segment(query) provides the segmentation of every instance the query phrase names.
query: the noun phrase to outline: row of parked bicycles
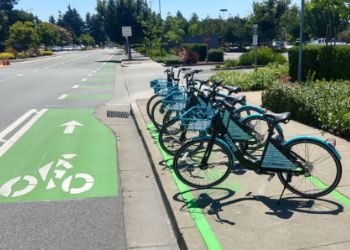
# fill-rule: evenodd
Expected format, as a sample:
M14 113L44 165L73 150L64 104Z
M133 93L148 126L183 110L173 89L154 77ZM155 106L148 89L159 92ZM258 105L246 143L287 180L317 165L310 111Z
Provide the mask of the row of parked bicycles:
M258 106L248 104L245 96L236 95L242 90L238 87L224 86L222 80L212 82L200 80L194 76L202 71L178 66L174 66L165 70L166 78L153 80L149 83L155 94L147 101L147 113L159 133L159 144L166 153L173 156L173 169L178 178L187 185L196 188L210 188L223 182L235 169L242 168L253 171L260 175L269 175L269 179L277 175L283 186L281 197L286 189L300 196L308 198L317 198L330 193L336 188L340 181L342 174L341 156L335 148L335 140L319 138L312 136L299 136L285 140L281 123L288 123L292 114L288 112L276 114Z

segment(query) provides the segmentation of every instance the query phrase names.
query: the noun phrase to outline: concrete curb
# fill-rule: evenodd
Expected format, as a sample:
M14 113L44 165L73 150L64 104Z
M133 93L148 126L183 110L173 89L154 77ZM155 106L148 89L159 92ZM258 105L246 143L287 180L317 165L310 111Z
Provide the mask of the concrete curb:
M168 172L163 171L154 163L163 161L163 159L147 128L145 120L137 104L135 103L131 103L131 113L145 148L148 157L164 203L168 215L180 249L207 249L192 219L190 214L181 212L182 204L179 204L173 201L174 194L178 193L177 188L172 178Z

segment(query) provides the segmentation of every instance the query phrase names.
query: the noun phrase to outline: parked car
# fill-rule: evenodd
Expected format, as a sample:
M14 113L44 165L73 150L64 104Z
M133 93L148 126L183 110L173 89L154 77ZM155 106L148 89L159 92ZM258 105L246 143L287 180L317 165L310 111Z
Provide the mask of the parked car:
M50 49L54 52L58 52L62 51L62 47L60 46L54 46Z
M73 51L73 46L63 46L63 50L66 51Z

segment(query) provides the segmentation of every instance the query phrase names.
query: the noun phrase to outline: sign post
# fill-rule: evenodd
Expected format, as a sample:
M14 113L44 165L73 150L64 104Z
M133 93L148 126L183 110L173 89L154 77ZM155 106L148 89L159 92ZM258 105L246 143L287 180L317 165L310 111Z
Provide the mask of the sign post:
M257 61L258 55L258 24L254 24L253 27L253 44L251 45L255 46L255 71L257 71L257 67L258 59Z
M132 30L131 26L122 26L122 35L126 38L127 46L128 60L132 60L131 51L130 49L129 38L130 37L132 36Z
M208 63L208 57L209 43L210 39L209 35L206 35L204 38L205 43L207 44L206 49L207 47L206 53L207 51L206 56L207 54L206 58L206 62Z

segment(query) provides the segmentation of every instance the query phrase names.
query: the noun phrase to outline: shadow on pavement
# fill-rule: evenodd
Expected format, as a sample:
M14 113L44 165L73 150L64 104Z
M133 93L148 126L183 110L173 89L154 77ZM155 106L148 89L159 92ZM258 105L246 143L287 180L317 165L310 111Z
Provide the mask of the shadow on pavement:
M117 64L122 62L119 60L104 60L102 61L96 61L94 62L103 63L114 63Z
M200 209L202 213L210 215L215 217L215 221L232 225L235 225L235 223L221 217L220 212L223 212L225 207L236 203L248 201L256 202L260 202L266 206L270 211L265 212L265 214L275 216L281 219L290 219L295 212L308 214L327 215L337 215L344 211L344 207L339 203L325 199L309 199L298 197L284 197L278 205L278 198L274 198L258 195L252 195L249 193L244 197L235 199L234 197L235 191L230 189L217 187L218 188L204 189L194 189L184 192L175 194L172 198L176 201L184 203L180 210L181 211L191 212L194 209ZM191 199L184 199L183 197L188 197L186 194L190 192L193 195L190 195Z

